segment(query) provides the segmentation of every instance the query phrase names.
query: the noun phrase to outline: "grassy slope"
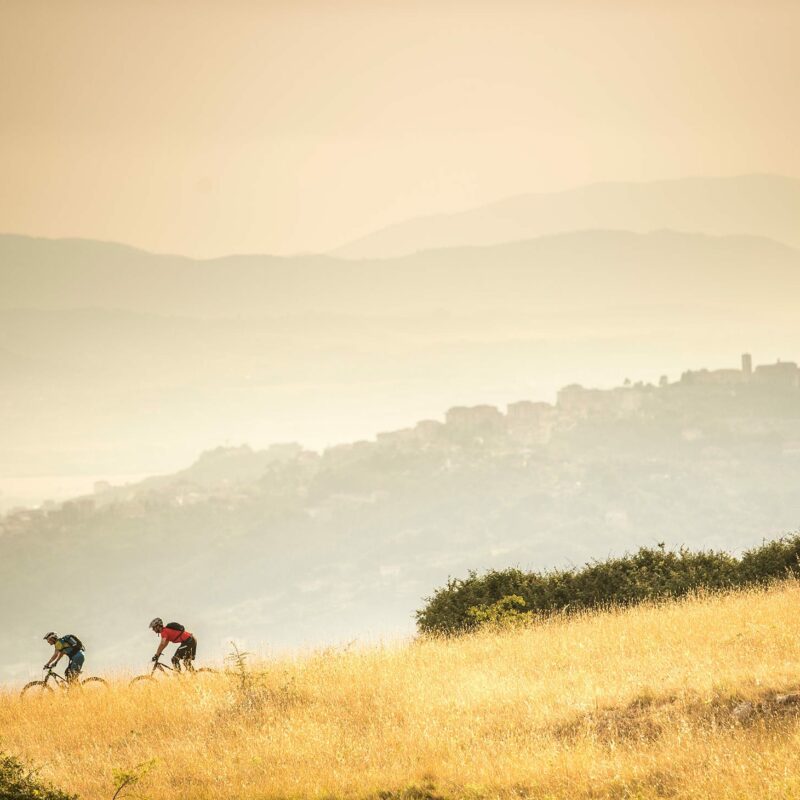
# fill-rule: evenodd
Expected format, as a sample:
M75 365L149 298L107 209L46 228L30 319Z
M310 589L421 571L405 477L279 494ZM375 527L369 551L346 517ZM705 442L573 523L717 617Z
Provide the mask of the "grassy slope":
M59 697L30 704L8 694L0 696L0 726L4 749L43 767L42 775L87 800L111 797L111 768L128 767L155 757L160 763L139 788L151 800L174 798L365 797L383 790L400 793L416 785L446 797L691 798L800 797L800 718L790 714L757 717L745 726L734 721L729 711L739 699L760 700L800 686L800 647L797 634L800 585L788 582L767 592L754 591L555 621L527 630L348 652L331 652L259 665L258 682L243 696L230 675L184 684L166 683L142 695L118 685L108 696Z

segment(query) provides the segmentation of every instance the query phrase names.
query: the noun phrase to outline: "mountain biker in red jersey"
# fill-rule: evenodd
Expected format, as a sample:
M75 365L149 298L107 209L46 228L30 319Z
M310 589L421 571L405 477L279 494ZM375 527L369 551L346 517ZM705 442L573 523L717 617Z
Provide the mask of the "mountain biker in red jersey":
M179 645L171 659L173 667L179 672L181 668L181 661L187 670L193 670L192 662L196 656L197 642L193 634L185 630L184 626L178 623L170 622L165 626L161 618L155 618L150 622L149 626L155 633L161 637L158 648L152 660L157 661L164 650L171 643Z

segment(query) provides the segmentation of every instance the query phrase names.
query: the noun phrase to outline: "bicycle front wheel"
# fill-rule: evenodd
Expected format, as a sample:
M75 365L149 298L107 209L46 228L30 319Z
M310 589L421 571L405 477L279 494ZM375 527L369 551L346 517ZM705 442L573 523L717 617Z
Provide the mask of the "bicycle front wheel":
M153 684L157 682L155 677L151 674L144 675L138 676L132 679L129 684L130 687L138 686L139 687Z
M20 694L20 698L25 698L40 697L52 694L54 690L45 680L30 682L23 687Z
M217 673L217 670L207 667L202 667L186 674L190 674L193 676L193 680L199 685L214 681L214 677Z
M81 684L82 689L92 691L102 691L103 689L108 690L108 683L103 679L99 677L90 677L83 680Z

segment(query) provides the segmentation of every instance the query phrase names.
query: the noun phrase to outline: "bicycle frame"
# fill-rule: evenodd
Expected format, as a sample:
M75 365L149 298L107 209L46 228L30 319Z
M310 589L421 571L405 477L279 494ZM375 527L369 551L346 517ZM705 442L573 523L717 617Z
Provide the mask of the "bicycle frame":
M159 658L154 662L151 675L155 673L157 670L162 672L167 671L179 674L183 671L181 669L177 669L161 662ZM196 671L189 661L184 665L187 672L193 672Z
M68 679L56 672L55 672L53 666L47 669L47 673L43 679L46 686L52 677L54 683L62 688L66 688L70 683Z
M171 674L173 678L179 678L184 675L197 675L200 673L208 674L217 672L213 668L205 667L195 668L193 664L189 663L184 663L184 670L178 669L161 662L160 659L155 659L150 673L134 677L129 684L131 686L145 684L151 682L157 682L156 672L163 673L167 676Z
M42 680L34 681L30 682L23 687L20 695L24 697L28 693L35 693L37 689L43 692L53 692L54 690L51 684L55 684L61 691L66 691L73 687L78 687L82 689L88 686L95 687L103 686L107 689L109 684L102 678L94 676L86 678L81 678L80 675L75 675L73 679L66 678L55 672L51 665L47 670Z

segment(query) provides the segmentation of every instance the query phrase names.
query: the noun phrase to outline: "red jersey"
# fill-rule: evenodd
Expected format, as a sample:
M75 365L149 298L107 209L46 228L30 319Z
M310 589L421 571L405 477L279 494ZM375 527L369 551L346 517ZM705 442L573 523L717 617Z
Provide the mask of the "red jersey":
M185 630L182 632L171 628L163 627L160 633L161 638L166 640L167 642L176 644L185 642L188 638L193 637L191 633Z

